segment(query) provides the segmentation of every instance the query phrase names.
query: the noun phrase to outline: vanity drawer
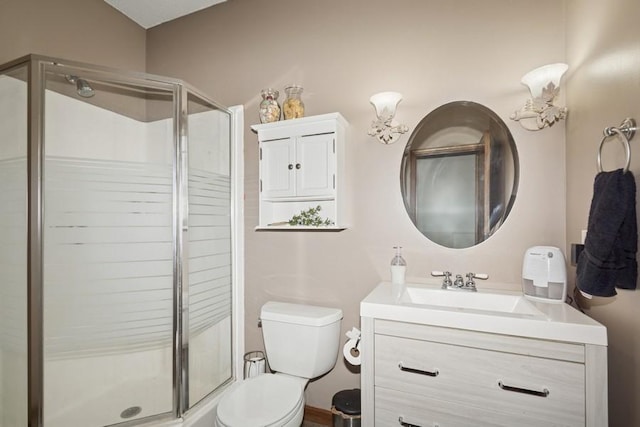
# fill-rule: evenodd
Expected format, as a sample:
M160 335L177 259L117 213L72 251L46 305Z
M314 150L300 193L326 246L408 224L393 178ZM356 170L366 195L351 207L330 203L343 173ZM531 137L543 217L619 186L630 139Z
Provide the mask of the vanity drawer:
M494 410L520 417L537 419L543 425L562 425L566 426L585 425L585 377L583 364L502 352L382 335L375 335L375 386L409 393L425 397L452 402L463 402L468 406Z
M513 427L538 427L561 424L552 424L524 416L509 414L473 407L461 402L456 403L427 398L398 391L381 388L376 388L375 425L388 427L395 426L410 425L424 427Z

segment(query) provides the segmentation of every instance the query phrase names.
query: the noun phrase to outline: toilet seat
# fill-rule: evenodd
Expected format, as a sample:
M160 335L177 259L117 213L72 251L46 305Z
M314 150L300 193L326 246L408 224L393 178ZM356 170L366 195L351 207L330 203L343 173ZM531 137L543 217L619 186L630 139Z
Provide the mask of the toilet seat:
M303 382L296 378L273 374L263 374L236 383L226 392L218 405L216 422L219 426L236 427L269 427L283 426L299 417L301 423L304 404Z

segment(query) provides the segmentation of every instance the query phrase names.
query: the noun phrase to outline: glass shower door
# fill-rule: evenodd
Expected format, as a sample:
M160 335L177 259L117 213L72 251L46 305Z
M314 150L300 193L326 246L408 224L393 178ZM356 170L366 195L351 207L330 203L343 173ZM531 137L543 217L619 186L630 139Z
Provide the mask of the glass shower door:
M174 85L145 83L136 84L120 82L92 72L51 66L46 74L44 128L44 380L44 423L47 427L102 426L173 411L173 364L174 200Z
M0 240L0 427L27 426L27 241L27 111L27 84L28 68L23 66L0 73L0 232L3 236Z
M188 408L192 406L232 377L231 297L232 288L231 259L231 183L230 174L231 118L229 113L221 110L190 92L187 97L188 131L188 246L188 253L183 254L188 268L188 334L185 338L188 342Z

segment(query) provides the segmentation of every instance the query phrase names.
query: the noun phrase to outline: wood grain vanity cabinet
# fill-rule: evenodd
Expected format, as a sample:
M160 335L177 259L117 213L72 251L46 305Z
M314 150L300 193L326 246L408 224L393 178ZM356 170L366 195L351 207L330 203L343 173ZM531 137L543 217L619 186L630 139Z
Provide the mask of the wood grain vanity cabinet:
M496 426L512 427L537 426L582 426L601 427L607 425L606 347L594 345L545 340L362 317L362 420L364 426L437 426L441 427Z
M310 208L321 207L320 216L334 222L333 226L319 228L332 230L344 229L346 220L344 210L344 157L347 123L340 113L327 114L251 126L257 132L259 143L259 229L293 229L286 224L292 216Z

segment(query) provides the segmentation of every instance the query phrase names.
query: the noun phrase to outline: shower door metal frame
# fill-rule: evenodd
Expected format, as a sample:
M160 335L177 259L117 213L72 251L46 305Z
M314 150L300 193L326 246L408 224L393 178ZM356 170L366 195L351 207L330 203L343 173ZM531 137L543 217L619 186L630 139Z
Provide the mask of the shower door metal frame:
M231 141L238 140L239 131L233 111L213 101L183 81L145 73L131 72L38 55L27 55L0 66L2 73L21 67L27 67L27 178L28 197L27 216L27 318L28 422L29 427L42 427L44 399L43 267L44 190L44 95L47 71L69 71L64 74L80 74L84 77L115 83L139 86L145 89L159 89L173 93L173 143L174 147L173 172L173 379L173 405L171 417L163 413L128 422L118 423L121 427L156 420L168 420L181 417L188 409L188 337L184 332L189 330L189 306L183 302L188 301L188 270L183 267L188 264L185 241L188 236L188 124L187 98L190 93L229 115L229 133ZM231 236L238 236L236 220L238 204L236 198L241 197L242 189L231 187ZM232 342L232 382L238 374L236 347L242 342ZM237 151L230 149L230 172L234 177L234 166L238 166ZM233 237L232 239L232 285L235 279L237 257L233 255ZM234 298L238 295L232 291L232 319L237 317L233 313L238 305ZM233 330L236 323L232 321L232 340L239 340Z
M28 418L29 426L43 426L44 376L43 340L44 342L43 325L43 195L42 187L44 152L42 143L44 139L43 129L44 91L44 76L43 63L39 61L30 61L28 65L29 69L29 80L27 85L28 95L28 115L27 120L28 132L27 136L28 140L27 162L28 166L28 239L27 280L28 330Z
M189 298L189 288L188 265L188 249L183 242L188 241L189 223L188 158L188 124L187 89L179 85L175 94L174 115L176 153L175 194L176 199L174 204L177 229L173 235L178 237L175 256L177 275L174 279L174 298L176 302L174 306L175 355L174 360L174 411L176 417L180 417L188 408L188 387L189 338L185 331L189 331L189 305L185 303Z

